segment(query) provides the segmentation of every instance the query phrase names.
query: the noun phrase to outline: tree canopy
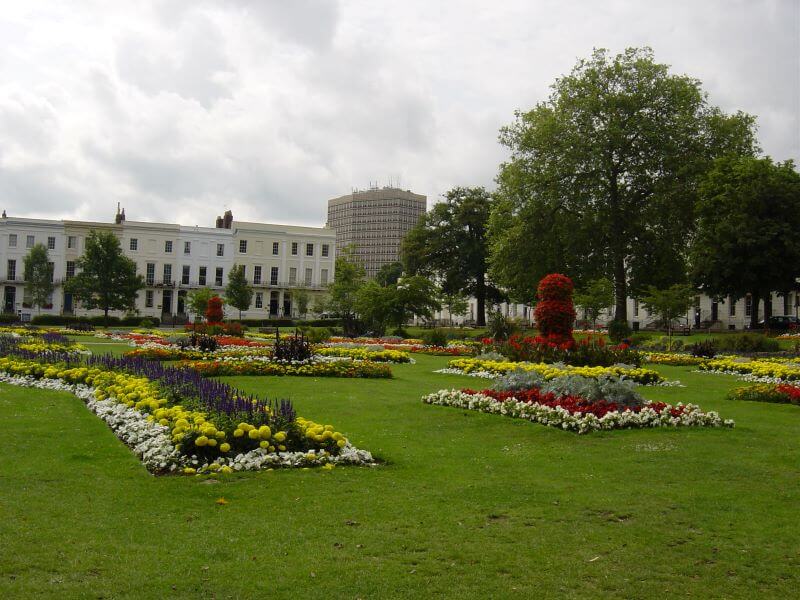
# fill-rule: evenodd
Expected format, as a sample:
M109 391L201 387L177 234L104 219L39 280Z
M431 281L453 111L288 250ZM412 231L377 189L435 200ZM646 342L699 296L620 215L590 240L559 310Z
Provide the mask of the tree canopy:
M430 319L434 311L442 308L438 298L438 289L430 279L423 276L402 277L397 283L384 286L373 280L365 283L356 293L356 309L365 326L375 333L382 334L388 326L392 325L399 329L411 318L415 316Z
M196 321L201 320L207 309L209 300L216 294L209 288L203 287L189 292L187 296L187 306L190 312L194 314Z
M768 298L772 291L787 291L798 287L794 279L800 275L800 176L792 162L775 163L769 158L727 157L718 160L701 185L697 210L698 220L697 234L692 247L692 272L694 283L709 295L729 295L736 299L752 294L751 325L757 324L760 300ZM768 302L765 306L765 319L771 317Z
M49 260L47 248L40 243L33 246L24 258L24 268L25 294L30 298L31 304L39 309L48 302L54 289L53 276L53 265Z
M667 329L669 338L669 349L671 349L671 339L674 320L686 315L695 295L695 291L689 284L675 284L665 289L659 289L653 286L648 287L641 299L645 307L652 313L657 315Z
M579 284L604 276L615 282L615 319L627 319L626 304L630 284L634 292L648 285L663 287L687 279L687 240L694 227L694 207L699 179L708 169L714 158L728 154L754 154L754 118L741 112L729 116L709 104L699 81L688 76L671 74L667 65L656 63L651 49L629 49L615 57L600 49L553 84L551 97L527 112L517 112L515 123L501 130L500 141L511 150L511 159L502 165L498 178L500 198L490 219L491 275L496 284L505 286L517 300L532 299L537 281L548 272L566 272Z
M397 282L403 274L403 264L400 262L391 262L382 266L376 274L374 279L380 286L385 286L398 283Z
M614 300L614 291L613 284L607 277L603 277L589 281L583 288L575 292L574 299L575 305L579 306L585 311L587 319L592 322L592 326L596 325L597 320L602 311L609 308L612 304Z
M234 264L228 275L228 281L225 292L225 302L239 311L239 317L241 321L242 312L250 307L253 295L253 288L249 284L245 275L245 266Z
M328 287L328 297L325 303L326 308L340 316L345 333L355 333L356 325L356 304L358 291L365 281L366 276L365 269L355 260L352 248L347 247L337 254L335 265L335 277Z
M65 290L71 293L88 309L98 308L103 310L106 324L109 310L134 310L138 291L144 287L144 281L141 275L137 275L135 262L122 254L119 239L110 231L92 230L86 240L85 252L75 265L81 271L65 283Z
M402 249L403 265L408 274L436 276L440 281L445 294L464 294L476 297L477 311L476 319L478 325L485 326L485 307L487 299L498 302L504 295L486 280L488 249L486 233L489 217L493 204L492 196L482 187L456 187L445 193L443 202L437 203L408 234L404 241Z

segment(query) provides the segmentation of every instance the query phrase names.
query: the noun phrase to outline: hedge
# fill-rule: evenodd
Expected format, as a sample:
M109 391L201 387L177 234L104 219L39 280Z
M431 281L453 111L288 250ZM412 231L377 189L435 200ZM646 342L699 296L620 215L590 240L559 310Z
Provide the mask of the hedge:
M301 326L322 327L334 327L340 325L340 319L336 319L296 320L285 318L273 318L271 319L243 319L239 320L231 319L231 321L240 322L243 326L254 327L297 327Z
M35 325L64 325L78 323L90 323L96 325L104 325L105 321L104 316L95 316L91 317L68 315L37 315L32 318L31 323ZM153 317L129 316L122 318L114 316L109 316L107 321L109 325L126 326L141 326L142 321L147 320L154 326L160 325L160 319Z

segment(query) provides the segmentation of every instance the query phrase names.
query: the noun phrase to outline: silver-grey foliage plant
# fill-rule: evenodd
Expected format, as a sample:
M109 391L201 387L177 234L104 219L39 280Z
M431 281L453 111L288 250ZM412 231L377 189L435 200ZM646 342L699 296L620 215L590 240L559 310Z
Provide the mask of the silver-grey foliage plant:
M518 369L496 379L492 385L492 389L499 391L519 391L537 388L546 393L551 392L558 397L571 396L577 396L593 402L601 400L618 404L626 407L641 406L645 399L636 391L634 382L623 377L607 376L601 376L597 378L591 378L575 375L570 375L559 377L546 381L536 372Z

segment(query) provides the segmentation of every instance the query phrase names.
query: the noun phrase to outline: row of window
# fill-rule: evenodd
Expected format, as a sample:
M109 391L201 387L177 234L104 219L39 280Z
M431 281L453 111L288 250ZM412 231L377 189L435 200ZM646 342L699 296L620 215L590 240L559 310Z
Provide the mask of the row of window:
M737 302L732 296L728 296L728 313L729 317L735 317L737 313ZM749 318L752 314L752 298L749 294L744 297L745 316ZM791 311L791 301L789 293L783 296L783 315L790 315ZM634 299L633 304L633 316L638 318L640 311L640 306L639 301ZM694 307L695 311L700 311L700 297L695 297ZM716 314L719 304L717 301L712 301L712 314ZM795 294L795 309L800 308L800 294ZM649 317L650 313L646 308L643 316ZM773 299L769 298L764 301L771 303Z
M239 240L239 254L247 254L248 240ZM307 243L305 246L305 255L309 257L314 256L314 243ZM173 241L167 239L164 243L164 253L173 253ZM131 238L129 242L129 247L131 251L138 251L138 238ZM330 248L329 244L322 244L321 249L321 257L329 257ZM216 248L216 256L220 257L224 256L224 243L217 243ZM272 242L272 255L278 256L280 251L280 246L279 242ZM191 242L185 240L183 250L184 255L191 255ZM298 242L291 242L291 255L296 256L299 252L299 246Z
M17 234L9 234L9 242L8 244L10 248L16 248L18 243L18 238ZM35 243L35 235L26 235L26 249L30 249L34 247ZM54 250L56 246L56 238L53 236L47 236L47 249ZM74 238L74 235L69 237Z
M156 263L146 263L145 281L147 285L155 285ZM181 275L181 285L189 285L191 281L191 265L183 265ZM163 264L162 283L172 284L172 264ZM203 286L207 285L208 277L208 268L200 265L198 273L198 285ZM259 286L262 282L262 268L259 264L253 267L252 283ZM220 288L223 284L224 274L223 267L216 267L214 275L214 285ZM269 285L279 285L279 267L271 267ZM288 284L293 285L297 284L297 268L290 267ZM310 286L313 280L313 268L306 268L304 284ZM328 269L320 269L320 285L328 285ZM245 277L247 277L246 265L241 268L245 270ZM73 274L74 276L74 263L72 263ZM68 262L68 272L70 263Z
M314 248L316 246L312 243L305 243L305 256L310 257L314 257ZM247 254L248 240L241 239L243 240L239 240L239 254ZM330 248L329 244L321 244L321 257L328 257L329 255ZM291 242L291 256L297 256L299 252L299 242ZM272 242L272 255L278 256L280 247L279 242Z
M16 264L16 260L10 258L7 262L7 280L13 281L17 279ZM50 277L51 282L54 281L54 274L55 266L53 262L48 262ZM72 271L71 275L69 269L70 261L67 264L67 278L74 276L74 262L72 262Z
M264 306L264 295L261 291L254 294L254 300L253 304L255 309L262 309ZM145 290L145 308L151 308L154 306L154 290ZM278 307L279 297L277 292L272 292L270 298L270 304L271 302L270 311L276 313L277 313ZM290 302L289 297L284 297L284 303Z

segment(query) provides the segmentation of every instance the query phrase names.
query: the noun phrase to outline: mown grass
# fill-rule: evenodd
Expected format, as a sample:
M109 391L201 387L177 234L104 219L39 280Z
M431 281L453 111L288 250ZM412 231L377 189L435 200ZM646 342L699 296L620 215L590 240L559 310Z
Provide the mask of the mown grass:
M228 378L229 382L250 391L293 399L301 415L333 424L386 462L381 467L269 472L234 476L218 484L187 477L151 477L104 425L71 395L0 386L4 457L0 464L0 597L116 598L213 597L476 598L589 597L652 598L674 597L717 598L792 597L800 580L800 527L796 516L800 492L800 412L797 407L726 401L723 394L737 382L731 377L692 373L690 368L659 367L666 375L683 380L687 388L644 388L651 399L690 400L738 421L734 430L650 430L610 432L581 436L517 420L421 404L420 395L444 387L479 386L483 380L431 373L448 359L421 356L416 365L393 366L396 378L388 381L265 377Z

